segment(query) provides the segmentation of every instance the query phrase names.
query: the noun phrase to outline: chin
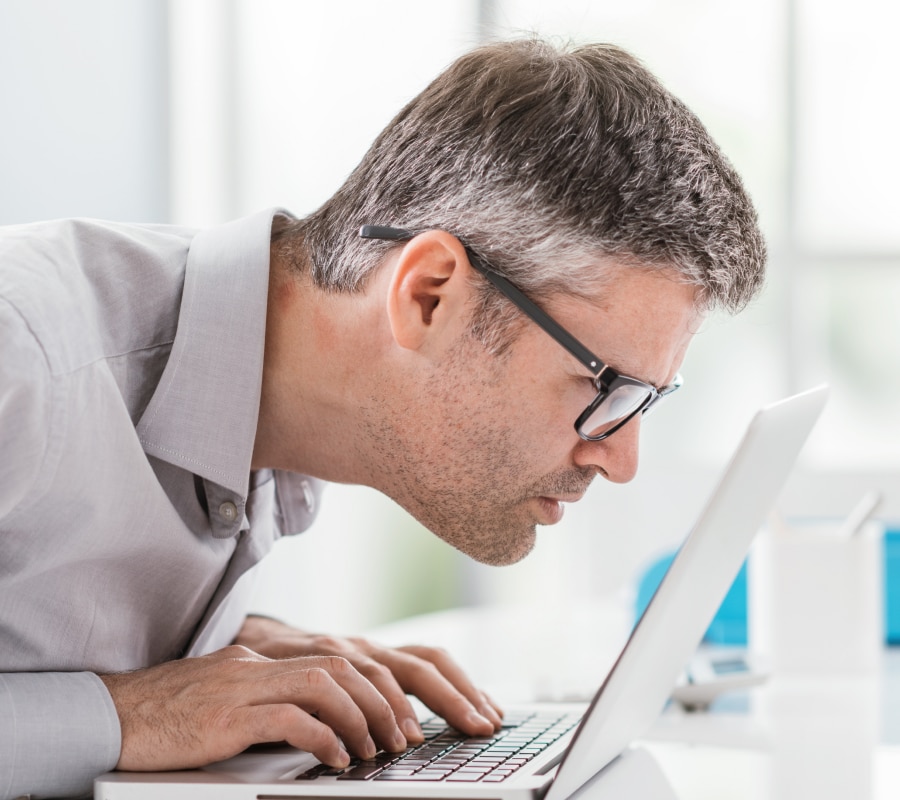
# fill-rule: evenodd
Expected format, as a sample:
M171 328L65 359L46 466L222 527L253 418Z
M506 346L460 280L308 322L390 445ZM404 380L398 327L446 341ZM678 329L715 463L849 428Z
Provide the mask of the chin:
M454 513L453 509L443 509L430 505L429 506L405 507L421 524L442 540L467 556L480 563L491 566L502 566L514 564L524 559L534 548L537 534L535 521L524 514L517 514L515 508L499 518L496 512L479 515L470 508L468 514Z
M463 553L479 563L491 566L505 566L517 563L525 558L534 548L536 537L536 531L533 526L527 533L516 535L514 539L507 534L505 538L485 540L481 539L462 541L447 541Z

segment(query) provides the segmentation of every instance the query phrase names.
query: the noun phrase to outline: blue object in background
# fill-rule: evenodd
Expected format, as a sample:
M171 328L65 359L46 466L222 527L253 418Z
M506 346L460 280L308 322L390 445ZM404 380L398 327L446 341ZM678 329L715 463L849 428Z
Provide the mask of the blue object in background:
M739 572L717 612L704 637L704 642L726 645L746 645L748 636L747 607L747 561L745 560ZM644 574L639 584L636 601L636 620L645 610L675 555L671 553L654 562ZM900 553L900 538L898 538L898 553Z
M886 643L896 645L900 644L900 529L890 529L885 531L884 544L884 576L885 604L884 608Z
M747 605L748 601L747 578L747 560L738 574L705 634L703 641L714 644L746 646L748 638ZM887 644L900 645L900 529L887 529L884 536L884 606L885 640ZM639 583L636 601L636 620L643 613L674 557L673 552L654 562L643 575Z

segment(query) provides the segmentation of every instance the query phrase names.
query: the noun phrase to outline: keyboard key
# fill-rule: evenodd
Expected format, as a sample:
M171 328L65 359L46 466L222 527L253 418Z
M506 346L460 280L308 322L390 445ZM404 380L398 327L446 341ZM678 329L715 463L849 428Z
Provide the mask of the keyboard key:
M312 780L327 772L331 769L327 764L321 763L296 776L295 780Z
M416 769L397 766L393 766L386 769L381 773L381 777L401 777L413 775L416 771Z
M383 765L375 763L365 763L356 765L337 777L338 780L366 780L371 778L379 773L384 769Z
M394 775L383 773L372 780L379 781L417 781L440 781L445 779L451 773L430 773L419 772L409 775Z

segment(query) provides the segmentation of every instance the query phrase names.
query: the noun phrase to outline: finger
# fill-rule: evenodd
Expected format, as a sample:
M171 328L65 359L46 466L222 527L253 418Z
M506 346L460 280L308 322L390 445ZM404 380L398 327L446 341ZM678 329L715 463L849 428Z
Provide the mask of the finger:
M489 720L496 729L502 725L502 712L498 706L489 699L485 693L475 687L464 671L446 651L440 649L421 646L406 646L398 649L433 663L438 670L459 692L465 696L481 716Z
M405 692L389 668L375 659L367 656L357 656L349 660L357 669L375 688L386 701L391 709L393 719L405 738L404 748L408 743L419 743L424 741L424 736L414 709Z
M314 718L294 704L284 704L251 706L241 709L233 715L234 724L242 729L251 738L239 749L245 749L249 744L273 741L285 741L296 748L310 752L319 760L332 767L345 768L350 762L350 756L341 743L336 733L327 724Z
M375 752L375 747L369 735L367 722L363 713L349 693L335 681L328 671L318 666L310 665L305 667L273 673L269 670L259 670L255 673L254 688L246 698L248 706L286 705L291 704L310 715L315 715L341 738L350 752L364 758L371 758Z
M414 717L412 707L399 685L387 669L367 658L356 657L367 675L357 669L348 659L336 657L322 657L330 674L358 705L367 720L371 734L380 747L388 751L400 752L408 746L407 737L400 727L394 708L399 707L402 714ZM372 678L379 682L377 686Z
M385 649L378 657L391 670L404 690L416 696L432 710L443 718L452 726L469 735L488 735L496 729L494 723L480 713L474 704L445 677L433 662L420 657L404 649Z
M392 711L393 717L385 723L391 730L385 731L373 731L385 750L396 751L404 749L410 743L419 743L424 741L424 735L419 724L415 711L406 694L389 669L373 657L382 649L362 638L338 638L326 636L316 636L313 640L313 647L317 652L339 655L347 659L376 689L387 702ZM398 738L390 723L394 723L402 733L403 739Z
M272 693L265 698L266 702L292 701L305 710L318 714L319 718L338 732L352 752L370 759L375 753L373 738L383 750L400 751L406 748L408 742L397 724L392 708L371 682L352 666L346 659L334 656L316 656L282 660L264 665L260 672ZM286 690L287 696L279 695Z
M502 720L505 715L505 713L501 706L493 700L493 698L482 690L482 694L486 703L497 713L498 717Z

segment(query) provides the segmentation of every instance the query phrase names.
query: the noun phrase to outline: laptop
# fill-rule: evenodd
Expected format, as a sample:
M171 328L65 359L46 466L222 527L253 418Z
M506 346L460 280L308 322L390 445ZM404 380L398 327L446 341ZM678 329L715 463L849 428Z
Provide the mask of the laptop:
M462 738L437 719L425 721L426 742L402 755L382 754L370 761L353 763L345 770L334 770L316 761L312 755L281 745L254 747L231 759L202 769L152 773L107 772L95 781L96 800L140 800L160 797L195 800L280 800L296 797L341 798L359 797L478 798L486 799L539 798L558 800L570 796L618 758L658 717L740 568L754 536L774 504L825 403L827 389L823 385L765 407L756 413L716 488L617 659L590 704L539 704L506 709L504 727L491 737Z

